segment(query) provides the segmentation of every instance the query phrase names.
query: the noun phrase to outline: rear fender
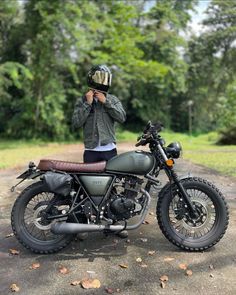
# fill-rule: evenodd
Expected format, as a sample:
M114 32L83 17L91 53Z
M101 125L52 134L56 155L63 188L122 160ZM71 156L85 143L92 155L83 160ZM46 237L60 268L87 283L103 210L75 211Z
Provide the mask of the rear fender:
M17 177L17 179L21 179L22 180L15 185L11 187L11 191L13 192L17 186L25 180L28 179L34 179L39 176L45 173L45 172L38 169L37 169L36 165L32 162L29 163L29 168Z
M33 171L32 171L28 169L27 170L18 176L17 179L33 179L43 174L45 173L39 170Z

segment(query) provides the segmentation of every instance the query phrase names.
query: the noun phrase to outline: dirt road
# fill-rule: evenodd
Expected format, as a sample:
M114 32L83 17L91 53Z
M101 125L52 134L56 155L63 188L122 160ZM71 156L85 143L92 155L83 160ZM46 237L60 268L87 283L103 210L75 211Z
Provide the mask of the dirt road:
M157 197L157 193L152 194L152 205L147 220L150 224L145 224L129 234L129 241L119 239L113 236L105 237L102 233L90 234L88 239L82 242L75 241L67 248L57 254L49 255L38 255L31 253L23 248L14 237L5 238L11 233L10 220L10 211L13 203L23 186L17 188L16 192L12 193L8 189L17 182L15 178L25 167L0 171L0 184L1 188L0 197L0 295L12 294L9 288L14 282L20 289L19 294L31 295L46 294L54 295L81 294L107 294L106 287L111 288L115 294L133 295L142 294L203 294L236 294L236 179L223 176L213 171L180 159L176 165L179 175L190 175L200 176L211 181L222 190L228 202L230 209L230 223L225 237L212 249L203 253L189 253L181 251L166 240L160 231L154 214ZM65 153L58 155L54 155L50 158L78 161L82 159L82 145L69 145ZM97 278L101 283L101 288L93 290L85 290L78 286L73 286L69 283L89 276ZM165 288L161 288L159 278L163 275L169 276ZM179 269L179 264L185 264L192 272L192 276L186 276L185 270ZM120 144L119 152L134 149L128 144ZM62 265L69 270L68 274L61 274L58 270ZM9 255L9 249L15 249L19 251L19 255ZM36 262L41 264L37 270L30 269L31 265ZM164 186L167 180L163 173L160 178ZM119 264L125 264L128 268L121 268ZM136 258L141 258L143 262L137 262ZM149 251L155 251L150 255Z

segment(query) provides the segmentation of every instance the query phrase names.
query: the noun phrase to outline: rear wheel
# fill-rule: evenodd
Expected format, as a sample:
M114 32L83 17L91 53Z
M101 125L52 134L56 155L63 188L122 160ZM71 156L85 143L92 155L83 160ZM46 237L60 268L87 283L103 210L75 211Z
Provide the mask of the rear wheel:
M41 181L31 185L24 190L19 196L16 201L12 209L11 218L12 228L15 235L18 240L28 249L36 253L40 253L45 254L57 252L67 246L72 240L74 236L72 235L55 235L51 232L50 228L53 221L48 221L45 216L45 210L54 197L53 193L49 192L45 184ZM53 205L52 214L58 213L58 207Z
M223 236L227 228L229 216L227 204L221 192L212 184L200 178L189 178L181 180L181 181L197 212L197 216L193 218L189 212L185 203L178 191L176 186L166 187L164 189L160 194L157 206L157 217L160 228L167 239L175 245L183 249L191 251L203 251L215 245Z

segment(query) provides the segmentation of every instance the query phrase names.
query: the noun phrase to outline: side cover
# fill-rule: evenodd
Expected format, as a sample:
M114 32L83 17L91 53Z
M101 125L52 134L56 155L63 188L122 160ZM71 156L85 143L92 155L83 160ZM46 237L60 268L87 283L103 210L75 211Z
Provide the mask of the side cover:
M112 177L110 176L102 176L96 175L98 176L88 175L81 175L83 176L79 176L79 178L85 187L90 196L101 196L105 195L111 183L112 179Z

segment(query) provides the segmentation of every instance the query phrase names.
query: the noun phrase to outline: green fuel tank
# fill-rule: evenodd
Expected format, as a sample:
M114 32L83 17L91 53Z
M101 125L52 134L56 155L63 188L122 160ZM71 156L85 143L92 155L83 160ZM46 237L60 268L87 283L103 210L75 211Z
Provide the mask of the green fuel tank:
M107 172L111 172L126 173L131 174L144 175L150 172L153 168L155 163L155 159L153 155L150 153L142 151L131 151L129 152L123 153L114 157L107 162L106 169Z

